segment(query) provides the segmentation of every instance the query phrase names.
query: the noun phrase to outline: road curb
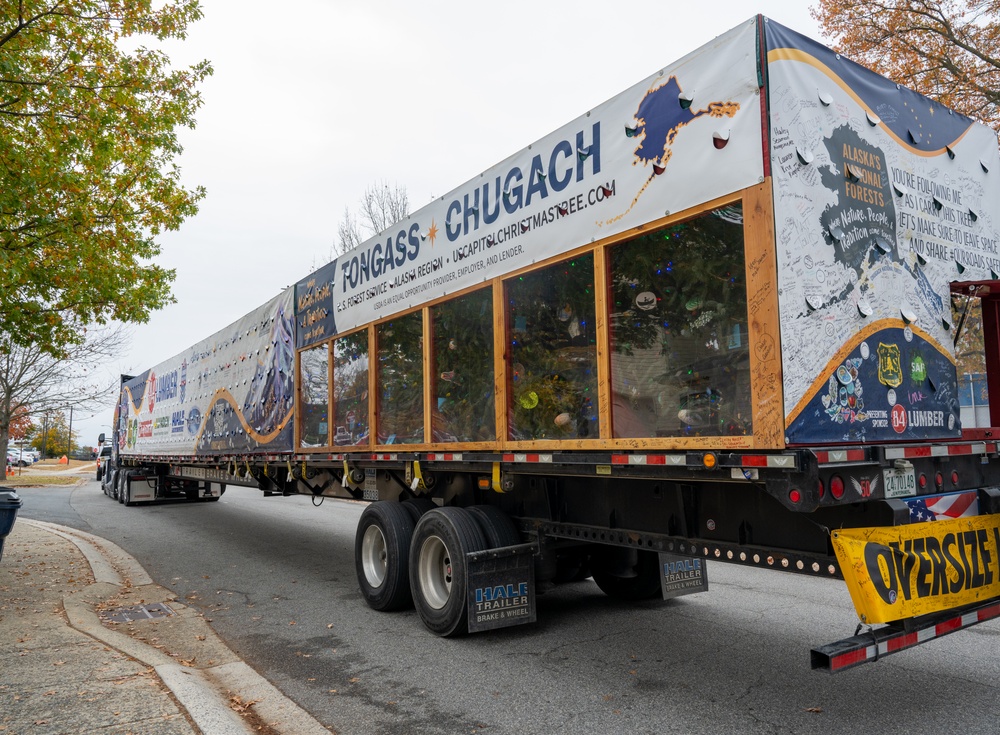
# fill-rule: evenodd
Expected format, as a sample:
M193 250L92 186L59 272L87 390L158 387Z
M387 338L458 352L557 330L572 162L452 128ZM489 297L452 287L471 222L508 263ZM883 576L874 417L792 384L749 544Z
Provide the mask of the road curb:
M146 603L175 599L170 591L155 584L137 560L111 541L72 528L30 519L19 521L60 537L74 544L84 555L93 571L96 582L81 591L64 597L64 605L70 625L75 629L152 668L202 732L214 735L243 735L260 732L254 724L240 716L229 706L234 697L245 703L252 703L257 723L263 722L275 733L293 735L328 735L330 731L235 655L207 625L198 620L198 634L214 636L213 644L229 653L232 661L221 665L199 668L184 666L162 651L131 636L105 626L95 610L96 603L111 599L124 588L149 587ZM179 624L192 617L186 607L178 616Z

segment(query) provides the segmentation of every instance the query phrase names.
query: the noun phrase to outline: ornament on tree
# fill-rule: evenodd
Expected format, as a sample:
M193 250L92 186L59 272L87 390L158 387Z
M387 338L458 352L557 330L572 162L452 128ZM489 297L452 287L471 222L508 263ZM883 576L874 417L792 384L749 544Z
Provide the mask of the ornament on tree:
M519 402L522 407L528 410L534 409L538 406L539 400L538 394L534 391L528 391L520 397Z

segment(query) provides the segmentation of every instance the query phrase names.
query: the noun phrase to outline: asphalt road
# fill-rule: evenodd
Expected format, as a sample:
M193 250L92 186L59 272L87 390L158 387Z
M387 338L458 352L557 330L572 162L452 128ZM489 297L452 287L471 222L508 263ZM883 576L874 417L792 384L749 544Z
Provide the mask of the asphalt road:
M114 541L136 557L159 584L174 589L183 601L204 611L217 632L250 664L321 721L344 735L363 733L486 733L493 735L548 733L906 733L1000 733L1000 622L986 623L879 662L834 676L809 670L809 648L851 635L857 621L843 583L718 564L709 565L710 591L668 602L625 604L608 600L590 580L562 587L539 598L537 624L453 640L441 640L424 631L413 612L377 613L367 608L357 591L353 559L354 528L363 505L329 500L317 508L305 497L265 498L257 491L232 487L218 503L172 504L126 508L105 497L93 480L75 489L24 489L22 516L74 526Z

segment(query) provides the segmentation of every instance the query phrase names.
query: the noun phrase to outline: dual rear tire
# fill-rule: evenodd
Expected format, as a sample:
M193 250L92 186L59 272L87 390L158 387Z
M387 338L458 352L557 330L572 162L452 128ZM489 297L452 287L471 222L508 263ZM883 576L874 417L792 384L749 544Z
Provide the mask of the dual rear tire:
M374 502L362 513L355 541L356 570L362 595L371 608L384 611L401 609L412 604L426 628L437 635L447 637L466 633L468 619L466 553L520 543L519 533L510 518L493 506L475 506L471 508L437 507L428 501L413 499L402 503Z
M409 562L410 546L415 524L413 516L402 504L389 502L374 502L367 507L360 518L355 541L355 561L360 590L367 604L375 610L390 611L408 607L411 603L409 575Z

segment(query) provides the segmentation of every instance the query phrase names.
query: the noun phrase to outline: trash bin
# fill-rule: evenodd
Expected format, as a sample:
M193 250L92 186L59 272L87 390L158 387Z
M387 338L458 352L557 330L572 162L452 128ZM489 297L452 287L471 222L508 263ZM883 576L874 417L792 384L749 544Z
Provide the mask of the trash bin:
M13 490L0 489L0 559L2 559L4 543L12 528L18 512L22 504L20 497Z

